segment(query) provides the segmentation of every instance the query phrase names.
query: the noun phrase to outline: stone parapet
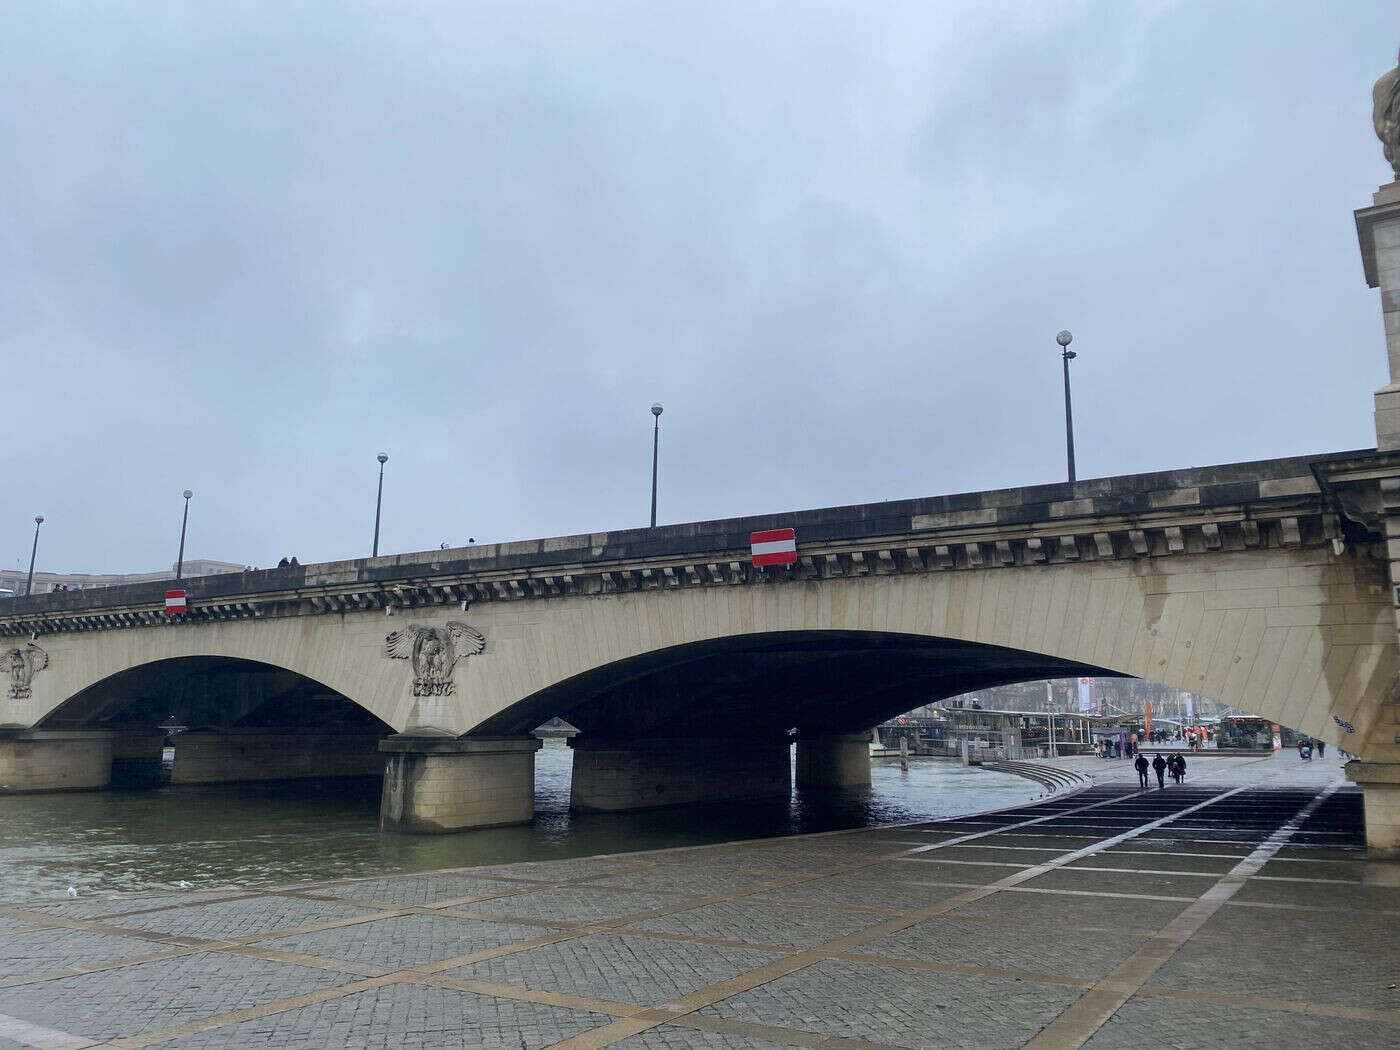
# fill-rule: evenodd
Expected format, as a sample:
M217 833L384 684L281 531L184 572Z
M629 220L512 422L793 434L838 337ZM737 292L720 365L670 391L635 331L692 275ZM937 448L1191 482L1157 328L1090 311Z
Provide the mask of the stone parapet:
M787 739L757 740L746 738L699 738L591 739L580 735L569 742L574 751L571 808L582 812L610 812L649 809L699 803L788 797L791 791L791 758Z
M172 624L164 613L163 584L149 584L42 595L0 602L0 635L18 636L159 626L182 630L203 623L390 610L692 587L816 580L826 578L1110 560L1320 544L1339 538L1338 506L1322 488L1335 471L1367 466L1377 453L1364 451L1226 465L705 522L237 573L187 580L189 610ZM789 525L797 530L800 560L793 566L757 568L749 564L749 533Z
M380 741L379 748L386 756L380 816L380 829L418 833L440 833L525 823L533 819L534 789L534 755L543 743L536 737L464 737L398 734Z

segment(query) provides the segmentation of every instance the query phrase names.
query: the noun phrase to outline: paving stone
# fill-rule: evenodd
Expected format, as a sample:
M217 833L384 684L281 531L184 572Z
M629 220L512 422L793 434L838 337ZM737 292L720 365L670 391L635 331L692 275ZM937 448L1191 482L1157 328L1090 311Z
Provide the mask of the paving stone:
M212 940L233 939L305 925L371 914L372 910L353 905L288 897L261 896L246 899L131 915L109 920L109 925Z
M1087 871L1080 868L1063 867L1038 876L1021 885L1028 890L1058 889L1085 892L1183 897L1193 899L1208 891L1218 880L1218 876L1210 874L1180 875L1161 875L1136 871L1107 872Z
M887 915L920 909L967 892L966 887L917 882L918 867L910 864L908 876L878 878L865 872L851 873L803 882L754 895L752 900L778 902L804 902L852 906L868 909L878 909Z
M1334 848L1287 845L1277 850L1275 858L1294 858L1312 860L1353 861L1362 862L1367 861L1367 855L1364 849L1338 847Z
M248 895L244 891L223 890L219 891L177 891L155 895L127 896L116 898L89 898L23 905L28 909L71 919L104 917L138 911L231 899Z
M574 923L607 921L631 914L675 906L678 902L676 896L623 891L612 891L581 887L559 887L539 890L515 896L495 899L470 906L472 911L486 914Z
M0 915L0 933L7 933L13 931L21 931L35 928L36 923L30 921L12 917Z
M443 873L371 879L309 888L315 895L379 903L388 908L420 907L458 898L521 892L522 883L467 875Z
M1080 979L1098 979L1106 976L1148 939L1148 931L1109 933L1083 931L1054 926L1046 928L940 918L928 920L901 932L849 950L861 954L928 962L968 965L990 970L1023 971Z
M1223 875L1237 865L1242 858L1232 857L1216 857L1166 852L1148 854L1140 853L1116 853L1104 851L1065 866L1066 870L1085 868L1104 867L1125 870L1148 871L1166 870L1199 872L1205 874Z
M1060 924L1075 926L1108 926L1156 931L1177 916L1186 905L1177 902L1100 897L1078 897L1073 895L1002 892L965 905L949 913L951 917L981 916L992 918L1007 918L1045 929Z
M1033 849L1007 848L971 843L965 845L942 848L919 855L937 860L990 861L1016 864L1037 865L1055 857L1058 853Z
M611 1022L613 1017L576 1010L483 996L452 990L401 984L372 989L309 1006L155 1044L152 1050L233 1050L252 1046L280 1050L453 1050L469 1047L491 1050L535 1050Z
M541 947L447 971L453 976L643 1005L658 1005L763 965L780 956L751 949L728 948L626 935L595 935Z
M623 857L596 857L592 858L575 858L473 868L463 874L479 877L497 877L510 879L555 882L621 873L635 869L636 863Z
M217 1013L253 1007L358 980L357 975L216 953L199 953L0 990L0 1013L41 1025L105 1040L164 1029Z
M1380 1009L1400 1010L1400 991L1387 985L1400 983L1400 942L1395 935L1397 925L1358 915L1348 921L1333 922L1321 917L1299 921L1295 913L1266 909L1223 908L1148 980L1150 985L1201 991L1223 991L1244 996L1261 996Z
M171 950L171 946L151 940L69 929L54 928L0 938L0 977L37 974L66 969L86 969L116 960L148 955Z
M1238 845L1212 841L1202 842L1195 842L1147 837L1130 839L1118 847L1108 849L1102 852L1110 855L1120 850L1125 851L1141 849L1160 851L1174 855L1199 854L1230 854L1241 860L1248 856L1253 848L1253 845Z
M730 894L750 889L770 881L774 878L760 873L732 870L664 866L633 874L610 877L591 882L589 886L616 889L629 889L649 892L682 894L695 897Z
M550 930L536 926L502 924L445 915L399 916L312 933L255 942L256 946L381 967L388 972L428 962L436 962L546 935Z
M1395 877L1400 874L1393 864L1370 864L1359 861L1327 861L1307 862L1294 859L1281 859L1275 858L1264 865L1258 875L1294 879L1327 879L1358 883Z
M714 939L739 941L759 945L814 947L883 921L881 916L834 911L819 908L786 906L748 899L712 904L635 924L637 928Z
M936 1045L950 1047L1010 1047L1019 1046L1082 994L1079 990L1030 982L927 972L912 972L889 967L826 960L724 1000L699 1012L703 1015L785 1027L820 1034L914 1048Z
M1076 836L1052 835L1049 831L1034 833L1034 829L1028 829L1027 833L999 833L978 841L988 845L1021 847L1048 848L1057 850L1061 853L1069 853L1100 841L1107 836ZM1049 859L1057 855L1052 853L1043 854L1043 859Z
M1306 907L1339 908L1355 911L1389 910L1400 911L1400 886L1348 885L1329 885L1251 880L1236 894L1235 900L1243 902L1279 903Z
M612 1044L612 1050L790 1050L792 1044L773 1042L735 1034L705 1032L677 1026L663 1025Z
M923 883L935 883L985 885L999 881L1024 870L1024 865L1006 862L949 863L937 858L937 854L904 860L898 866L898 876L906 880Z
M1134 996L1085 1044L1086 1050L1142 1050L1146 1046L1176 1050L1273 1050L1288 1047L1393 1047L1400 1044L1400 1024L1346 1019L1228 1005Z

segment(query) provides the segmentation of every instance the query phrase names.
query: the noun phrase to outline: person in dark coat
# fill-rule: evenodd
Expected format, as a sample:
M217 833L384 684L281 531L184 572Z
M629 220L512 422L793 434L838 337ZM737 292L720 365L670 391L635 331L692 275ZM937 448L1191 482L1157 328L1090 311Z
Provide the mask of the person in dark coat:
M1135 761L1134 765L1139 777L1141 787L1145 789L1149 787L1148 777L1149 763L1144 754L1139 752Z
M1186 763L1183 755L1179 753L1175 754L1176 765L1176 770L1175 775L1177 783L1180 784L1184 779L1186 768Z
M1168 765L1160 753L1152 761L1152 766L1157 778L1159 789L1164 788L1165 784L1165 772Z

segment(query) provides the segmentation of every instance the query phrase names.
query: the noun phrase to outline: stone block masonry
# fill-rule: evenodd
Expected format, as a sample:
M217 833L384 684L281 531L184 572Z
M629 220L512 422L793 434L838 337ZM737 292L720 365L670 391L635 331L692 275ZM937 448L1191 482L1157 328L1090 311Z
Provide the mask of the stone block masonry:
M380 742L379 749L387 754L379 825L382 830L437 833L524 823L533 819L534 789L534 754L543 743L536 737L482 738L395 735Z
M608 812L646 809L695 803L788 797L791 789L791 766L787 739L707 738L593 739L580 735L569 742L574 751L571 806L574 810Z

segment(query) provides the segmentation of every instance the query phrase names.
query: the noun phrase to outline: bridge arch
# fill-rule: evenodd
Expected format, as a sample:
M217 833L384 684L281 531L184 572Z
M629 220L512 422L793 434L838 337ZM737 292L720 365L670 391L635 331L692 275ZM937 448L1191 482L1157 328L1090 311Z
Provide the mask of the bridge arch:
M608 732L622 731L618 719L645 707L682 709L687 688L722 712L725 689L751 698L755 728L781 721L801 729L801 712L784 706L780 717L760 708L762 689L781 665L860 664L852 683L864 681L890 696L845 708L846 715L816 718L812 730L848 728L852 717L876 716L987 685L1085 673L1147 679L1217 700L1332 741L1342 739L1337 717L1366 734L1395 671L1393 612L1381 565L1362 555L1317 546L938 573L864 575L848 579L716 587L675 587L627 594L557 599L548 615L526 618L517 604L493 603L472 610L472 620L488 637L488 649L459 672L461 733L514 733L555 713L587 719L590 704ZM750 682L722 671L726 659L750 671Z

